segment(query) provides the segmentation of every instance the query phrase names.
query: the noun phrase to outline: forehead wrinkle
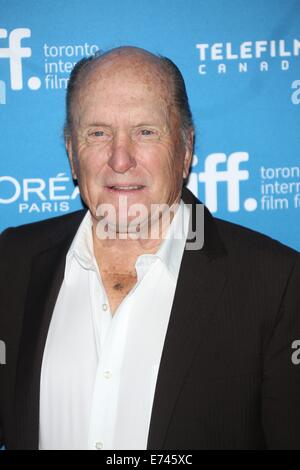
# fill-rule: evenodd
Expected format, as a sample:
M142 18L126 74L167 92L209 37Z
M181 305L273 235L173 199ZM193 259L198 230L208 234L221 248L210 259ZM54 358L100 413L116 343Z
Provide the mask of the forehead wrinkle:
M89 124L93 121L103 121L103 117L110 119L114 117L126 118L126 113L128 117L128 122L147 121L151 121L156 120L159 115L163 116L163 120L167 126L169 122L171 107L163 95L155 93L152 102L149 99L149 93L153 91L148 89L147 85L143 85L147 91L145 101L143 98L143 86L135 95L135 87L133 82L132 91L132 96L130 93L123 97L122 90L118 89L115 96L110 96L114 93L109 90L109 95L105 97L105 85L103 82L103 101L94 100L94 94L87 88L83 90L78 97L74 115L77 125L81 124L86 125L86 118ZM96 82L96 88L98 88L101 97L102 82ZM98 89L93 90L98 97ZM101 113L101 104L103 112Z

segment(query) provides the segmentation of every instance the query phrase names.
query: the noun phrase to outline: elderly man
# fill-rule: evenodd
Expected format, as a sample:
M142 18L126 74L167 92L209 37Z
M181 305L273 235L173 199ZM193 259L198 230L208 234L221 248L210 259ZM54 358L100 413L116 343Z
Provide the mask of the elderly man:
M87 209L61 217L4 231L0 240L1 269L0 290L0 335L6 346L7 362L0 366L0 422L3 443L9 449L242 449L300 448L300 353L300 264L297 252L253 231L214 218L204 209L204 243L186 249L200 202L182 185L188 176L193 150L194 129L183 78L172 61L137 48L123 47L81 61L72 71L67 93L66 146L73 174ZM165 214L170 215L165 224L161 223ZM154 227L157 236L150 236Z

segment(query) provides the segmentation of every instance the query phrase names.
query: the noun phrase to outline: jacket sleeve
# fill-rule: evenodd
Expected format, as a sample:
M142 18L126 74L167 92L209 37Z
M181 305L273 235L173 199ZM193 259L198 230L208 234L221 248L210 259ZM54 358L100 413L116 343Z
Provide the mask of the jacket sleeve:
M0 449L1 451L4 444L3 425L2 411L1 413L2 405L2 396L1 391L3 391L4 384L2 383L3 379L3 374L1 370L4 366L2 358L4 339L3 341L1 330L2 332L1 324L1 320L0 323L0 355L1 353L0 360ZM0 278L2 282L3 270L3 261L1 264L1 260L3 260L3 234L0 234ZM1 304L1 296L0 299L0 321L3 314ZM0 296L1 294L1 289L0 291Z
M5 383L4 376L5 378L6 358L6 352L5 348L6 344L6 339L3 335L3 325L5 322L3 302L3 297L2 295L5 288L5 281L7 273L5 268L6 264L5 263L7 251L6 240L12 229L7 229L0 234L0 355L1 353L0 362L0 451L5 444L4 428L3 415L4 400L3 396L5 388Z
M264 363L262 397L262 421L268 449L300 449L300 257L298 253L293 268L287 281L272 333L268 342L264 357Z

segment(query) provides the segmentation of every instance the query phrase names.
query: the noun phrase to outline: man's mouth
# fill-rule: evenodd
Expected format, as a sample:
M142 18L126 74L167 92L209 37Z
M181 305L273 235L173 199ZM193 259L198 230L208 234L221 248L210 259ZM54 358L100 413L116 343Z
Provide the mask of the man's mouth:
M130 191L136 191L145 188L145 186L143 185L110 185L106 187L113 191L125 191L123 192Z

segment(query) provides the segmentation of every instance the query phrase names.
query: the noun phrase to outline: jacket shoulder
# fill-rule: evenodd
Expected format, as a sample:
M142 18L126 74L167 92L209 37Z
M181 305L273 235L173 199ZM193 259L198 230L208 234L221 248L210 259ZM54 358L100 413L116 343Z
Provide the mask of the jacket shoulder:
M300 255L298 251L274 239L269 236L249 228L227 221L218 218L214 218L219 233L229 253L233 251L240 253L243 252L251 256L255 254L266 255L289 258L290 259L296 258Z
M248 256L252 256L256 254L260 255L280 257L291 259L298 259L300 253L294 249L266 235L249 228L216 217L210 213L209 209L205 207L204 231L205 235L204 246L208 246L208 251L216 251L216 246L221 244L223 249L230 255L236 255L242 258ZM183 187L182 198L185 204L193 206L196 204L203 204L187 187Z
M78 227L86 212L87 211L83 209L65 215L43 220L41 221L8 228L3 231L0 236L0 246L1 252L4 247L13 246L23 248L28 247L31 251L54 239L58 240L71 233Z

